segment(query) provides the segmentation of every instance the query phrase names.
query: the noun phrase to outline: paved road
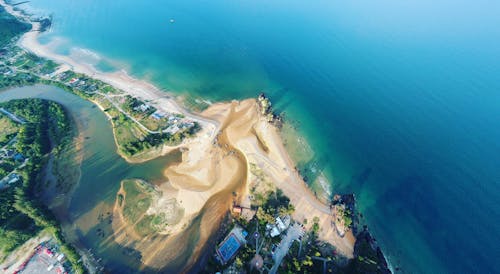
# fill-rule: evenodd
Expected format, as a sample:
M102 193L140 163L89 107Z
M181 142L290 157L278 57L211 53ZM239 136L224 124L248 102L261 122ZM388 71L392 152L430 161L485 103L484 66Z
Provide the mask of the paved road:
M6 115L11 119L16 122L21 123L19 124L24 124L27 122L23 120L25 119L23 119L18 117L14 114L8 111L3 108L0 108L0 112L4 113Z
M269 273L274 274L277 270L280 265L282 260L286 255L287 254L289 249L293 242L294 241L298 239L302 236L304 235L304 230L300 224L296 223L295 223L287 230L287 234L282 238L282 240L278 246L273 256L275 263L271 269Z

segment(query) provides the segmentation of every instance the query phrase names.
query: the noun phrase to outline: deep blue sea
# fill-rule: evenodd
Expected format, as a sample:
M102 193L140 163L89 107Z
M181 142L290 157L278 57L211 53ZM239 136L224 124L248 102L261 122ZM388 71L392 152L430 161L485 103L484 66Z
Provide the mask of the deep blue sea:
M224 100L254 97L262 90L270 94L278 109L298 124L299 130L308 140L315 154L310 164L320 168L331 181L334 192L354 192L366 222L392 265L407 273L499 273L497 261L500 249L500 1L429 0L333 1L266 0L180 1L125 0L115 1L77 0L34 0L29 3L31 11L54 16L52 31L41 39L60 53L73 55L94 64L102 70L124 69L137 77L151 81L160 87L180 94L188 93L212 100Z

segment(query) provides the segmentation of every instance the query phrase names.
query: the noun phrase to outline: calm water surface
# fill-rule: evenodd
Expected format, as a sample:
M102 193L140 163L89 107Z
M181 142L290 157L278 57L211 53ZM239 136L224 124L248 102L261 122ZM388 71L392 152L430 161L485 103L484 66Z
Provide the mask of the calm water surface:
M161 173L169 163L177 160L176 155L163 157L141 164L129 164L117 154L110 123L101 111L91 103L82 99L59 88L47 86L35 86L11 89L0 93L0 102L13 99L28 98L40 98L55 101L63 105L76 122L80 124L85 139L84 144L84 156L81 168L82 176L65 212L68 216L66 223L70 224L70 233L78 236L78 242L88 249L92 249L94 254L103 258L108 269L121 272L128 271L135 272L128 268L140 266L138 258L134 258L133 253L127 253L110 238L106 237L100 237L96 230L100 228L109 236L112 228L106 219L100 220L99 215L107 216L107 212L112 212L112 207L115 202L116 194L119 189L121 180L128 178L140 178L160 183L166 180Z
M367 223L392 263L410 273L455 273L464 272L489 273L497 271L496 258L500 251L500 65L500 2L484 0L472 1L389 0L377 1L249 1L159 1L33 0L29 5L33 11L54 15L53 30L42 39L60 53L73 55L104 70L125 69L134 75L181 94L188 93L214 100L255 97L261 89L269 93L279 110L298 123L300 132L306 137L315 153L312 159L299 165L312 176L312 168L323 171L329 177L335 192L355 192ZM93 156L100 160L115 156L97 153ZM95 165L97 175L107 168ZM116 190L103 188L103 193Z

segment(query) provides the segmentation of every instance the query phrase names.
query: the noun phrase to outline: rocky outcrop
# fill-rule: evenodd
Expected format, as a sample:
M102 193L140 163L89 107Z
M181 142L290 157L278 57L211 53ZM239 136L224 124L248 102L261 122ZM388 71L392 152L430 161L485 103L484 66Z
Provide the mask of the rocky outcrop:
M356 238L356 241L354 247L354 256L344 268L345 272L350 273L383 273L381 274L391 273L384 255L382 251L368 230L366 226L363 227L363 230L358 233L359 221L358 214L355 207L356 202L354 194L348 194L340 195L338 194L333 197L331 204L334 216L337 232L341 236L351 229Z
M276 127L281 128L283 123L283 119L280 115L275 113L272 108L272 104L269 98L263 93L260 93L258 97L257 101L260 113L265 117L267 118L268 122L269 122L275 125Z
M369 232L366 228L358 234L354 249L354 257L348 265L348 272L357 273L377 273L388 274L392 271L389 269L387 261L376 241Z
M331 205L333 213L334 223L337 232L342 238L346 232L356 227L357 219L355 213L355 199L353 194L347 194L341 195L337 194L333 197ZM353 234L355 234L355 230L353 230Z

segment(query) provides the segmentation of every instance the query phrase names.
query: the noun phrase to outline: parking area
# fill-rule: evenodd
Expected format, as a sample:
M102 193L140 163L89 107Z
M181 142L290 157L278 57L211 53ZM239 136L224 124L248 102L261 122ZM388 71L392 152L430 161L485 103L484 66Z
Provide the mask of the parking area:
M64 265L64 255L61 253L57 253L54 248L46 244L42 244L37 247L34 252L32 256L20 267L19 273L27 274L46 273L50 273L59 274L68 273Z

